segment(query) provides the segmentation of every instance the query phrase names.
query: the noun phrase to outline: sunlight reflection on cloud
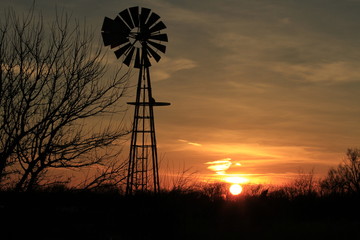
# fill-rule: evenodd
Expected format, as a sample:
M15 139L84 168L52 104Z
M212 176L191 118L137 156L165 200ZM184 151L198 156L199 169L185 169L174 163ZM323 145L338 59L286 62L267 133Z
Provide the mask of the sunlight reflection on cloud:
M187 143L187 144L199 147L203 145L202 144L188 141L187 140L179 139L178 141L180 142Z
M232 164L231 159L232 158L224 158L226 159L216 160L218 161L207 162L204 164L209 164L210 166L206 167L209 169L216 172L218 174L225 174L225 171L229 169Z
M229 183L237 184L241 184L246 183L250 181L249 179L243 176L245 174L228 174L226 171L232 167L237 167L241 166L241 163L232 161L232 159L231 158L227 158L223 159L204 163L211 166L206 167L216 173L214 174L216 179L222 181Z

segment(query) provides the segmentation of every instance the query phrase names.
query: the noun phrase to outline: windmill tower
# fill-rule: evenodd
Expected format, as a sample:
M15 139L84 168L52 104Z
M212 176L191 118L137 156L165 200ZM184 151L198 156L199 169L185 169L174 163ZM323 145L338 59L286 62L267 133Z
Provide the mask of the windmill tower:
M138 191L152 191L157 194L160 188L158 167L158 161L153 107L170 105L170 103L162 102L157 102L153 99L150 77L150 58L154 58L157 63L160 59L159 52L165 53L166 46L161 43L168 41L167 34L159 32L166 28L165 24L159 20L161 17L147 8L132 7L122 11L113 19L105 17L102 28L102 34L104 45L115 49L114 53L118 59L122 58L123 63L130 67L138 68L139 71L135 102L128 102L128 104L135 106L128 167L126 194L130 195Z

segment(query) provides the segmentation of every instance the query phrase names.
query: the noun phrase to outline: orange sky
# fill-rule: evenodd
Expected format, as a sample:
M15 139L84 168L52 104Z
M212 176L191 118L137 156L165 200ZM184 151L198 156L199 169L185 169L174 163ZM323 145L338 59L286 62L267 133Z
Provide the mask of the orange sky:
M154 98L159 101L172 102L172 106L155 109L159 156L163 170L168 168L181 169L190 168L204 178L211 178L216 174L213 167L216 162L226 159L228 168L222 173L246 176L252 181L280 182L295 176L301 171L307 172L312 170L321 176L331 167L341 162L347 148L360 146L360 7L360 2L353 0L274 1L270 0L237 0L169 1L161 0L143 1L135 0L85 1L75 0L53 1L37 0L37 6L45 15L52 12L55 5L71 12L73 16L86 20L90 27L99 33L104 16L114 17L120 10L137 5L147 7L159 14L168 28L165 32L170 36L167 51L160 62L151 67ZM29 5L27 0L0 1L20 10L26 9ZM120 64L109 49L107 59L110 67ZM128 127L132 124L132 112L130 108L125 116L117 116L119 120L124 117ZM131 89L125 102L134 98L135 89Z

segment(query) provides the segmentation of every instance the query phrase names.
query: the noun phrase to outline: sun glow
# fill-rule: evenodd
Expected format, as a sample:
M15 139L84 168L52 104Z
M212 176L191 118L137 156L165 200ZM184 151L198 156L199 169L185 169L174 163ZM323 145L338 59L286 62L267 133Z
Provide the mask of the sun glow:
M224 180L225 181L229 183L237 184L241 184L249 182L249 179L245 178L246 177L232 176L228 176L230 177L225 177Z
M232 184L229 189L229 190L232 195L239 195L242 191L243 190L241 186L238 184Z

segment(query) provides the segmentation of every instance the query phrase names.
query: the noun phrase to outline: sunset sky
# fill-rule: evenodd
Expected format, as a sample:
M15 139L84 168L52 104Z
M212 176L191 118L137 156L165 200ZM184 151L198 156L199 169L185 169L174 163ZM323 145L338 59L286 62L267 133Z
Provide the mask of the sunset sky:
M173 174L189 167L202 178L240 176L255 182L277 183L295 176L301 171L308 172L312 170L323 177L329 168L341 162L348 147L360 147L360 0L167 0L142 1L138 0L36 0L36 9L42 12L45 18L53 17L56 7L71 13L73 17L83 20L101 37L100 30L105 16L113 18L122 10L134 6L148 7L158 14L167 26L166 32L169 38L166 53L159 62L151 67L154 99L171 102L171 106L155 109L158 149L163 172L169 168ZM2 7L9 6L20 12L30 8L31 0L0 0ZM106 48L109 65L120 64L111 50ZM127 127L132 123L132 110L130 107L125 116ZM134 99L135 89L130 89L126 101ZM136 82L136 75L131 81Z

